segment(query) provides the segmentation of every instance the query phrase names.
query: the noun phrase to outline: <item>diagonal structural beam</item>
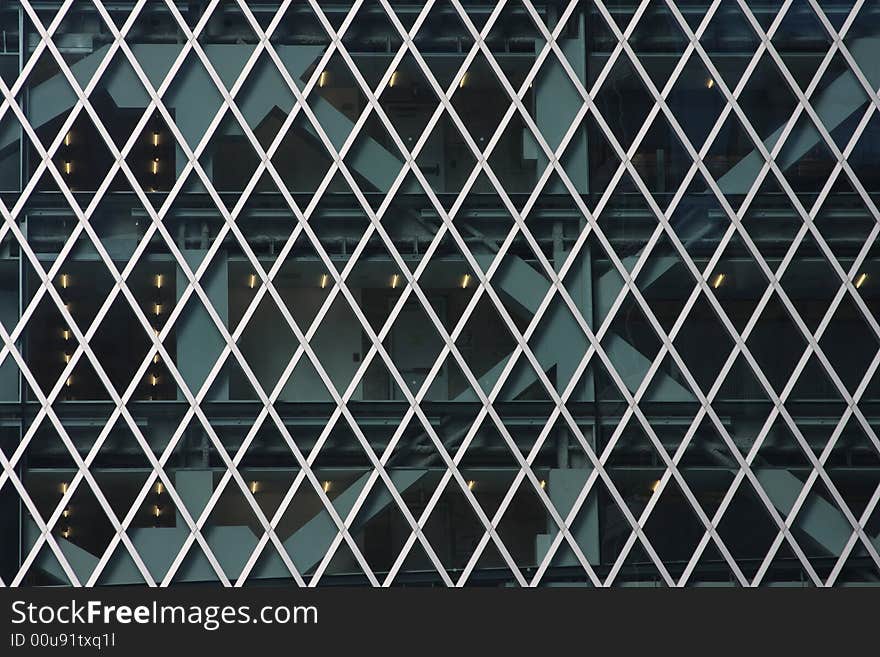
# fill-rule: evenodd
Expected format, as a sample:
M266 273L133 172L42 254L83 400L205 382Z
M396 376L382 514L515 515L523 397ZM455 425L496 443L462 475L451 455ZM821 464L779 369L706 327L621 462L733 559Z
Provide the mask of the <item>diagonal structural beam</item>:
M573 358L571 353L584 353L587 349L587 341L574 318L563 306L559 305L548 310L545 329L535 337L533 348L537 358L546 372L556 367L557 388L563 389L574 373L579 358ZM522 259L515 257L509 259L495 278L495 286L524 312L530 315L535 313L549 285L546 278ZM650 365L650 360L622 337L612 333L606 348L621 376L631 389L637 389ZM684 387L664 373L658 372L652 394L660 401L689 401L694 398ZM537 380L537 375L528 368L515 369L508 379L506 393L507 399L514 399ZM491 389L507 363L508 356L494 366L479 379L484 390ZM599 281L598 296L617 294L617 289L611 290L611 277ZM488 268L495 254L484 252L474 254L482 268ZM476 395L467 389L455 401L476 400ZM576 284L575 278L586 274L579 272L570 275L566 282L573 288Z
M169 108L174 110L175 123L191 146L204 134L205 99L218 98L213 82L204 68L193 63L184 69L168 103ZM255 127L276 107L286 113L292 104L291 94L266 67L251 73L247 92L240 95L239 108L250 126ZM362 139L347 160L350 167L376 188L382 190L390 188L403 163L375 139ZM57 117L68 113L76 98L61 72L29 88L29 120L36 129ZM114 67L103 76L103 84L117 107L124 108L146 107L149 99L140 81L131 67ZM175 44L131 44L131 49L150 79L161 79L181 50ZM321 126L332 140L341 142L355 126L349 118L317 93L313 93L308 102ZM204 48L221 77L227 79L236 76L253 49L249 46L232 44L216 45L207 44ZM324 46L292 46L278 45L276 50L293 78L301 77L324 52ZM78 79L91 78L110 46L103 46L76 62L71 69ZM0 127L0 151L19 141L20 135L14 123L4 122ZM314 139L318 139L314 127L308 122L303 122L304 131ZM177 166L179 175L186 163L178 146ZM234 134L242 134L239 126L233 122L229 125Z
M308 573L320 562L338 529L326 513L318 513L297 529L282 544L301 573ZM189 531L179 519L175 527L145 527L130 529L128 533L151 573L158 576L167 571ZM225 573L231 577L239 575L257 538L251 528L244 526L213 525L204 532ZM175 485L185 506L194 512L205 507L213 489L213 472L208 470L183 470L176 473ZM118 550L102 575L102 584L113 585L140 584L144 582L134 563ZM87 581L100 559L70 540L59 537L59 546L80 580ZM216 575L203 553L193 550L191 557L178 572L176 582L196 582L216 581ZM387 489L375 487L367 502L362 506L351 529L356 532L391 505L393 500ZM265 552L265 558L249 577L258 579L287 579L290 574L277 552ZM388 473L398 492L404 493L424 479L430 471L422 469L394 469ZM347 515L369 477L368 473L360 476L332 501L339 514ZM63 582L67 579L60 565L50 552L43 550L35 563L41 570ZM25 543L32 545L39 533L35 522L29 518L25 526Z

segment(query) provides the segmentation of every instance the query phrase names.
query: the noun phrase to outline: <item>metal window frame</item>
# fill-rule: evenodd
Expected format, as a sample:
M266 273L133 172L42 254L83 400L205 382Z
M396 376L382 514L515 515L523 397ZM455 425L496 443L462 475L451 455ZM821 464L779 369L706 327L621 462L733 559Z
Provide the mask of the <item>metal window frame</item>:
M733 91L727 86L700 41L722 2L714 0L693 30L673 0L663 2L689 43L661 90L652 81L629 41L651 2L643 0L622 30L602 0L591 2L618 42L588 91L556 41L581 2L568 1L551 32L530 0L499 0L479 31L459 0L449 0L473 42L447 88L443 89L413 40L437 2L427 1L407 31L387 0L378 1L402 42L375 88L368 85L342 40L364 2L356 0L336 30L315 0L307 2L331 41L307 82L300 87L287 70L270 40L293 0L284 0L264 31L245 1L235 1L259 41L230 88L225 86L198 39L220 1L211 0L192 29L171 0L164 1L186 41L157 89L153 86L125 40L147 0L139 0L120 28L100 0L91 0L114 40L86 86L80 86L52 39L74 2L66 0L46 27L28 0L19 2L40 38L14 85L0 81L0 120L11 111L41 160L11 209L0 199L0 241L11 232L40 281L12 331L0 325L0 361L11 356L41 407L11 456L0 452L0 487L10 481L35 521L40 533L9 586L19 585L46 544L73 585L95 585L121 543L148 586L170 585L196 542L223 585L243 586L270 541L298 586L317 586L343 541L373 586L391 586L417 541L447 586L464 586L491 542L520 586L538 586L565 541L591 584L610 587L638 541L667 586L686 586L711 540L740 586L759 586L783 542L789 545L813 585L833 586L857 542L880 569L880 557L864 527L880 500L880 483L859 518L854 516L824 466L846 424L854 418L879 453L880 442L858 404L880 364L880 348L851 394L818 344L844 298L851 300L878 339L880 326L853 283L880 230L880 212L847 161L880 102L844 41L865 1L857 0L838 32L815 0L807 0L829 37L829 48L806 88L801 90L772 41L793 1L786 0L765 32L744 0L736 3L760 42ZM51 531L84 479L116 532L91 575L81 583ZM127 533L136 512L157 481L162 483L190 531L167 572L151 574ZM89 468L117 422L127 425L153 469L123 519L117 517ZM85 459L80 456L52 405L82 357L92 366L115 407ZM126 406L151 362L158 353L189 406L158 459ZM78 469L48 519L42 518L15 469L44 420L51 423ZM268 420L275 426L301 467L271 519L264 514L238 469L254 438ZM275 531L278 524L306 480L339 531L308 581L298 570ZM820 480L853 530L828 578L822 581L791 531L816 481ZM412 531L383 581L379 581L351 534L352 525L379 479ZM202 533L218 501L232 480L264 529L240 574L230 580ZM781 418L810 462L811 471L788 514L782 518L751 466L776 419ZM679 488L705 531L680 577L674 580L643 530L670 480ZM718 526L745 479L779 530L754 577L749 581L718 533ZM694 435L707 417L738 465L734 480L710 519L677 467ZM350 428L373 467L365 484L344 519L336 510L311 467L339 421ZM48 395L41 389L16 344L46 295L70 327L78 345ZM381 455L374 452L348 405L369 365L378 357L404 395L409 407ZM189 514L164 468L189 426L201 426L226 468L199 517ZM89 344L120 293L153 345L120 395ZM227 452L201 405L230 356L241 369L263 406L236 453ZM302 357L314 367L336 406L308 455L302 452L274 406ZM161 114L187 160L160 208L154 208L125 159L154 112ZM785 404L810 359L818 360L847 407L819 456L813 452ZM813 221L841 173L850 182L876 223L848 272L843 269ZM115 284L85 332L73 320L53 282L83 232L110 273ZM520 467L494 515L487 517L458 467L484 422L496 428ZM187 283L163 328L156 335L126 282L157 231ZM713 400L739 357L745 359L773 406L748 453L742 454L714 409ZM84 110L115 160L100 187L82 208L52 159L77 117ZM593 468L571 509L563 518L531 468L542 446L560 420L569 429ZM192 296L208 314L225 345L200 389L191 391L163 345ZM413 516L387 472L387 463L410 424L421 426L446 466L420 517ZM89 222L118 172L124 176L149 217L148 228L120 272ZM600 579L570 531L591 491L603 485L632 530L606 577ZM454 582L423 531L448 485L458 488L484 531L460 576ZM237 344L267 293L299 344L272 390L264 390ZM78 220L49 270L44 269L18 225L28 200L44 175L53 178ZM644 431L665 469L643 512L636 519L605 468L624 430L633 423ZM453 454L449 452L420 405L446 360L454 359L482 406ZM816 242L839 280L838 289L815 332L809 330L780 282L807 234ZM813 108L811 98L837 52L841 54L871 102L845 147L840 150ZM412 294L444 343L420 389L410 391L383 343ZM442 222L415 270L411 272L382 224L383 217L409 175L420 184ZM805 208L775 161L804 112L838 162L813 205ZM597 357L628 406L600 455L565 406L583 374ZM700 407L672 455L666 450L639 404L666 358L675 363ZM523 456L493 404L522 356L554 406L529 453ZM42 53L49 52L78 99L47 148L41 143L17 99ZM454 328L448 332L418 282L444 237L451 237L476 277L476 289ZM601 343L628 295L638 305L662 344L635 392L627 387ZM301 330L273 282L296 241L308 239L334 283L309 327ZM532 578L527 581L497 531L521 485L535 495L558 529ZM296 223L270 269L263 268L236 222L264 173L273 180ZM310 343L340 294L371 344L346 390L337 390ZM730 223L705 267L700 271L668 220L697 175L702 176ZM740 237L768 283L742 332L736 329L708 283L732 237ZM803 222L775 271L765 260L741 221L764 181L772 175ZM493 306L517 345L491 390L484 390L455 343L484 296ZM589 342L567 387L560 394L542 369L529 343L556 295ZM203 185L223 221L217 237L195 269L189 265L162 221L191 176ZM771 299L780 301L807 345L782 390L775 391L748 347L748 340ZM232 115L260 161L234 206L227 207L198 160L224 119ZM378 237L403 276L403 288L381 329L373 330L346 281L369 241ZM236 327L229 331L201 284L227 234L232 236L261 283ZM151 100L122 149L114 142L89 98L116 57L133 69ZM734 345L712 385L704 392L673 343L698 300L708 301ZM341 147L336 149L307 102L332 56L342 57L367 103ZM271 159L301 112L333 162L304 209L286 187ZM617 256L598 221L624 175L632 180L658 222L631 271ZM601 325L593 331L563 282L591 236L598 241L624 283ZM738 209L732 206L705 165L704 160L726 120L737 120L765 162ZM369 223L341 270L335 266L309 221L335 176L342 176ZM267 149L263 149L235 102L258 61L269 58L296 102ZM480 175L486 177L513 224L490 265L484 272L453 221ZM665 101L692 56L696 56L715 81L726 103L698 151ZM409 54L436 96L437 107L412 148L407 147L379 101L396 67ZM562 165L563 155L589 112L620 162L595 208L589 209ZM665 331L639 288L638 278L661 238L669 239L695 283L671 330ZM666 209L660 207L631 161L654 122L665 121L693 162ZM549 181L556 176L586 222L558 270L545 256L525 221ZM379 120L402 158L400 171L377 209L372 208L345 160L370 115ZM447 211L415 161L444 115L457 128L475 162L469 175ZM768 150L738 101L761 60L771 58L797 102L776 143ZM621 57L630 64L654 102L629 148L623 149L595 102L612 68ZM514 241L525 239L549 284L526 330L519 331L492 281ZM523 122L547 161L524 205L518 210L488 161L514 115ZM510 103L488 143L481 149L451 102L464 75L476 59L488 64ZM561 67L582 102L556 149L549 146L522 100L547 60ZM195 148L186 142L162 99L187 64L205 69L222 101ZM504 10L511 3L524 8L544 41L518 90L512 86L485 41Z

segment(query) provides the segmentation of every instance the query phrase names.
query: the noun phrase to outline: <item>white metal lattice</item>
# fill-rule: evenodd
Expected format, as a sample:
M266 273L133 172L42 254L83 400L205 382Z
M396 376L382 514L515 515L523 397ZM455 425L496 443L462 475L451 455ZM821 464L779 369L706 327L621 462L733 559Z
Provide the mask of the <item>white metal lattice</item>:
M0 326L0 359L13 358L41 407L12 455L0 454L0 485L13 485L41 532L10 585L19 585L46 544L74 585L95 585L122 542L148 586L170 584L196 542L222 584L243 586L270 541L298 585L317 585L343 541L373 585L392 585L417 541L446 585L465 585L490 542L521 586L539 584L564 541L594 586L612 585L634 546L640 544L667 585L686 586L709 542L714 544L740 586L759 585L783 543L787 543L814 585L834 585L853 548L860 543L879 568L880 556L864 527L880 500L880 484L857 519L824 467L846 424L853 418L879 453L880 440L857 404L880 365L878 350L853 393L846 388L819 343L843 299L851 300L878 339L880 326L853 283L880 229L880 212L847 161L880 103L880 99L843 41L865 3L857 0L838 31L815 0L807 1L828 35L829 48L805 89L799 87L772 40L793 2L785 1L765 31L745 0L735 2L760 42L735 88L729 88L700 41L722 2L714 0L693 29L673 0L663 1L689 44L661 90L650 77L629 41L652 1L642 0L623 30L602 0L566 3L552 31L530 0L499 0L480 30L459 0L448 0L474 42L445 90L414 41L438 0L427 1L408 30L387 0L377 2L403 41L375 88L371 88L342 39L366 3L356 0L337 30L316 0L306 2L331 41L305 85L297 84L270 40L293 2L285 0L264 30L244 0L234 2L259 40L231 87L226 87L199 40L220 0L211 0L192 29L171 0L164 2L186 40L161 83L155 88L125 40L147 1L140 0L120 27L100 0L92 2L114 40L94 73L82 87L52 39L74 2L65 1L47 26L28 0L19 3L40 38L13 85L0 81L0 120L12 112L40 157L35 172L11 208L0 202L0 241L11 233L40 282L12 331ZM111 523L115 534L87 581L80 581L51 532L83 479ZM161 481L191 531L166 573L151 573L126 532L156 481ZM42 423L48 421L57 432L78 470L48 519L42 518L15 469ZM82 458L52 406L81 358L92 366L115 406L87 456ZM153 469L125 516L119 519L89 469L117 422L125 423ZM155 455L127 406L152 360L158 353L189 406L161 455ZM304 580L275 531L300 487L308 482L338 531L309 581ZM265 515L238 469L249 447L267 421L276 428L301 467L272 518ZM188 513L164 467L191 423L201 426L227 469L197 518ZM828 579L821 578L790 530L818 479L853 530ZM229 482L239 490L264 530L240 574L230 580L202 532ZM781 516L751 467L772 426L780 417L809 461L811 472L786 517ZM748 579L716 530L745 479L779 531L753 579ZM384 580L379 580L352 536L352 525L376 485L385 488L412 531ZM407 410L382 454L375 453L348 405L362 376L377 357L409 402ZM115 388L89 343L121 294L153 345L122 393ZM735 478L712 517L708 517L678 467L697 429L707 418L737 463ZM16 345L46 295L70 327L78 345L51 390L43 392ZM847 408L817 457L784 404L812 357L821 364ZM140 132L158 111L188 160L160 208L154 207L126 161ZM312 468L318 455L339 422L351 430L373 466L367 481L345 518L338 513ZM664 490L673 481L705 531L681 576L675 580L643 531ZM303 453L274 405L303 357L314 367L336 406L310 453ZM560 515L531 467L557 421L568 427L593 469L567 516ZM241 369L263 406L238 450L230 455L201 406L230 356ZM410 423L423 429L447 468L420 515L414 517L387 473L387 463ZM497 430L520 467L496 511L489 518L469 487L458 466L485 421ZM163 328L156 334L127 281L150 241L158 234L188 283ZM856 260L845 270L813 222L841 173L853 187L876 222ZM76 325L53 282L79 239L89 239L115 283L85 332ZM127 263L119 270L89 221L117 174L122 174L149 216L150 224ZM467 501L484 532L460 576L453 581L423 530L450 482ZM773 407L747 454L742 454L712 404L738 357L745 359ZM630 534L605 579L600 578L570 531L590 493L601 482L630 527ZM200 389L191 391L163 345L188 302L202 306L226 344ZM455 361L482 405L459 446L451 454L422 409L421 403L447 358ZM72 124L85 111L115 161L97 191L82 208L53 160ZM523 573L496 530L522 484L536 496L559 530L530 580ZM494 406L495 401L521 358L531 368L554 407L529 454L524 457ZM273 282L296 241L308 240L335 284L305 332L298 326ZM666 469L643 511L635 517L605 467L630 422L642 428ZM635 393L630 391L601 342L628 295L639 306L662 344ZM267 295L299 343L273 390L264 390L237 343ZM18 223L41 177L52 176L78 221L54 262L45 270ZM673 454L667 451L639 404L667 358L677 366L700 407ZM809 329L780 282L807 235L817 243L837 278L838 289L815 332ZM628 407L600 454L565 405L584 372L598 358ZM810 101L828 67L839 52L871 102L844 148L838 148ZM409 176L420 184L442 222L420 262L411 272L381 220ZM384 343L406 302L415 298L444 344L420 389L410 390ZM340 295L371 344L348 388L338 391L310 343ZM238 324L230 333L201 283L227 235L233 237L261 283ZM379 331L372 328L346 281L370 240L379 238L404 278L402 292ZM476 290L452 331L447 330L419 282L443 238L450 237L477 278ZM286 243L266 271L236 222L263 176L272 180L297 221ZM496 311L517 345L491 390L483 390L456 342L483 297ZM566 389L559 394L539 363L529 343L554 300L562 303L589 342ZM333 161L306 208L299 206L271 160L299 116L303 115ZM730 223L703 270L694 262L669 220L695 177L703 178ZM807 345L782 390L774 390L747 343L769 302L782 303ZM206 189L224 224L199 266L189 265L163 221L192 176ZM586 223L564 263L555 268L543 253L525 220L552 178L558 178ZM368 104L338 150L308 103L326 65L334 55L343 59ZM130 138L119 149L89 98L117 57L132 67L150 100ZM48 147L42 144L18 99L39 59L48 52L78 98ZM369 223L341 270L334 264L309 221L330 183L341 175ZM766 178L774 179L803 223L775 270L760 253L742 220ZM594 332L564 283L589 237L598 241L624 283L602 323ZM734 345L711 387L702 390L674 342L698 300L709 303ZM740 238L768 283L743 330L737 330L709 283L729 242ZM633 181L658 223L631 270L619 258L598 221L624 176ZM764 161L739 208L732 207L703 160L727 120L737 120ZM595 207L589 209L561 162L586 115L591 116L621 162ZM234 206L228 207L198 160L225 119L231 116L260 160ZM801 117L806 116L837 161L811 208L805 207L776 161ZM656 120L667 123L693 162L667 207L660 207L631 160ZM521 332L502 302L493 280L515 239L525 239L550 285L527 328ZM413 58L437 99L437 108L410 149L379 102L396 68L406 56ZM670 241L695 284L673 326L666 332L640 290L639 276L661 238ZM513 224L489 267L483 271L454 220L480 175L486 178ZM296 102L265 150L244 118L236 100L259 60L269 58ZM457 128L475 162L455 201L446 209L417 163L417 157L444 116ZM548 161L524 205L518 209L492 168L489 158L514 116L522 121ZM773 148L767 148L738 101L760 62L770 59L798 101ZM557 148L551 149L522 100L548 60L560 65L582 101ZM630 146L624 149L594 101L616 62L625 59L633 67L653 103ZM709 71L726 103L702 144L693 144L666 100L693 56ZM382 124L403 162L379 208L372 208L345 159L371 116ZM485 147L477 144L452 101L468 68L478 61L488 64L511 104ZM485 40L509 4L524 7L545 42L518 89L512 86ZM203 66L223 101L197 144L188 144L163 99L186 64ZM589 91L556 42L570 17L587 3L618 41Z

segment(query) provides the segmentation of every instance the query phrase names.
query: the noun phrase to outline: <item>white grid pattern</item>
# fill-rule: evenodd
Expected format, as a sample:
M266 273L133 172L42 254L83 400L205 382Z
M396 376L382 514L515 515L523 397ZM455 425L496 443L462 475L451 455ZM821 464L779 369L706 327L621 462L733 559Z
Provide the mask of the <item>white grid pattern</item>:
M154 87L125 40L147 0L139 0L123 25L117 26L101 1L93 3L114 38L105 57L83 88L51 39L75 2L67 0L46 27L29 1L20 3L40 38L14 85L1 84L0 120L12 111L41 158L33 176L12 208L0 203L0 240L11 233L41 282L11 331L0 326L1 358L13 357L41 407L13 454L0 454L0 485L14 485L41 532L10 585L19 584L46 543L74 585L95 585L121 542L148 585L169 585L196 541L223 585L243 585L270 541L298 585L317 585L343 540L373 585L391 585L418 540L446 585L465 585L490 541L520 585L538 585L565 540L592 585L611 585L638 541L667 585L686 585L709 542L713 542L740 586L759 585L783 542L788 543L813 585L833 585L857 542L880 568L880 557L864 527L880 499L879 485L859 519L854 516L823 466L844 428L853 417L879 452L880 442L857 404L880 365L879 350L851 395L818 344L844 297L853 302L878 339L880 327L853 283L880 229L880 213L847 161L880 101L843 41L865 3L857 1L838 32L815 0L808 1L829 37L829 49L805 90L800 88L771 40L793 3L786 0L765 32L745 0L736 1L760 42L735 89L728 88L700 41L722 2L713 1L694 30L672 0L664 2L689 43L663 88L658 90L629 42L651 2L643 0L623 30L601 0L590 3L619 42L588 91L556 41L581 2L568 2L551 31L531 1L499 1L480 30L458 0L450 2L475 43L444 90L413 40L438 1L428 0L408 31L387 0L378 1L403 42L374 90L368 85L342 40L365 2L356 0L337 30L315 0L307 3L332 42L302 89L288 72L270 40L293 1L285 0L264 31L245 1L235 3L260 40L230 89L225 86L198 39L220 0L209 2L197 24L191 29L173 1L164 1L186 39L160 86ZM51 532L84 478L116 532L87 582L80 582ZM124 518L118 518L88 468L118 421L125 422L154 469ZM305 582L274 531L305 479L339 530L309 582ZM166 573L150 573L126 532L156 481L161 481L191 531ZM265 531L239 576L230 581L201 531L231 479L235 483ZM42 518L15 469L45 419L55 428L79 469L48 519ZM89 361L116 406L84 460L52 407L81 358ZM127 407L155 354L159 354L188 403L187 411L157 459ZM273 517L264 514L237 468L265 421L271 420L301 467ZM199 518L190 516L164 468L190 423L201 425L227 468ZM823 581L790 531L816 480L820 480L853 530L829 577ZM670 479L678 486L706 532L681 576L674 580L643 530ZM89 343L120 293L154 345L121 395L113 385ZM783 419L813 468L788 515L782 518L751 467L776 418ZM351 535L352 524L379 479L412 531L384 581L378 579ZM692 438L707 417L738 464L737 474L712 518L708 517L677 467ZM348 425L374 467L348 515L340 517L311 467L338 422ZM16 344L45 294L71 328L78 345L51 391L43 393ZM600 580L569 529L599 479L632 529L608 576ZM156 335L126 282L150 241L158 232L188 283L163 328ZM378 355L410 406L382 454L374 452L348 406L362 376ZM749 452L742 454L711 404L738 357L744 358L774 406ZM452 479L485 530L459 579L453 580L422 531ZM716 530L745 478L779 531L754 578L747 578ZM274 405L303 355L317 371L336 406L310 453L304 455ZM411 422L423 428L447 468L419 518L413 515L385 471L389 459ZM559 530L531 580L526 578L496 530L525 478ZM228 453L201 405L231 355L264 405L236 454ZM816 357L847 406L818 458L784 405L808 362ZM160 208L154 208L125 159L155 111L162 116L188 160ZM80 206L52 159L80 112L85 110L115 161L86 208ZM566 517L559 514L531 466L558 420L570 430L594 469ZM481 426L488 421L500 433L520 468L492 518L484 512L458 467ZM190 390L163 344L192 295L207 312L226 345L199 390ZM53 282L84 232L115 281L112 289L85 333L74 322ZM273 390L264 390L237 344L267 293L300 344ZM123 175L150 217L149 227L126 265L120 272L89 221L118 173ZM813 221L842 172L876 221L857 259L844 271ZM455 454L449 452L420 406L446 359L454 359L482 405ZM815 332L811 332L779 282L807 234L816 241L839 280L839 288ZM640 308L663 344L637 390L630 392L601 343L628 294ZM524 458L493 404L522 356L555 406L533 447ZM644 511L635 518L605 466L629 423L639 424L666 468ZM305 332L294 320L273 282L296 240L309 240L335 284ZM412 294L445 343L420 389L410 391L383 343ZM17 223L42 176L52 176L78 220L53 264L45 271ZM205 186L224 223L198 268L191 268L162 221L192 174ZM442 222L418 266L411 273L381 221L408 176L418 180ZM601 453L597 453L565 405L583 374L597 357L628 406ZM785 386L775 391L746 343L771 298L783 305L808 344ZM371 344L348 388L337 390L310 343L340 293ZM669 454L639 404L667 357L675 363L700 406L680 445ZM838 51L871 101L845 148L837 146L810 103L813 93ZM485 294L517 344L491 391L484 391L455 342ZM812 207L805 208L775 161L804 112L838 162ZM404 288L380 331L373 330L346 282L368 242L378 236L402 274ZM558 393L528 344L557 294L589 343L565 391ZM295 217L296 226L267 272L236 222L262 176L270 176ZM38 59L48 51L78 99L48 148L44 147L17 100ZM731 222L703 271L698 268L669 221L692 181L701 175ZM118 149L89 98L116 57L125 57L151 99L130 138ZM368 104L338 151L306 101L332 56L342 57ZM201 283L228 234L233 237L261 282L238 326L230 334ZM601 326L593 332L563 282L590 236L601 244L624 283ZM735 345L708 391L701 389L673 343L698 300L707 300ZM477 288L454 329L447 331L419 282L438 246L449 235L476 276ZM301 111L333 161L308 205L301 209L271 161ZM598 221L622 177L629 176L656 217L658 225L630 271L617 256ZM771 269L741 221L768 175L776 181L803 222L777 269ZM734 326L709 283L730 239L739 236L766 278L767 288L741 332ZM370 224L340 271L308 222L334 177L342 175ZM261 159L247 186L230 209L198 160L228 112ZM586 115L590 113L621 162L595 208L589 209L560 162ZM263 149L235 101L260 58L268 56L296 101L269 148ZM732 207L703 161L725 122L734 116L765 161L739 208ZM659 240L667 237L694 279L694 288L670 331L664 330L639 288L638 278ZM513 241L524 238L551 284L527 328L520 333L492 281ZM399 64L409 54L438 98L437 109L410 150L378 101ZM666 121L694 162L666 208L659 206L631 160L655 121ZM545 257L526 221L546 185L556 175L587 223L558 270ZM488 269L482 270L454 220L479 176L484 175L514 222ZM768 150L737 101L760 62L770 58L798 101L773 149ZM691 56L703 63L727 102L702 145L693 145L666 101ZM654 102L632 144L624 150L594 101L616 61L626 57ZM345 160L371 114L382 123L404 163L377 210L373 210ZM561 65L582 102L557 149L550 148L522 101L548 58ZM518 210L488 161L514 115L522 120L548 161L526 203ZM444 115L458 129L476 163L448 211L415 161ZM195 59L209 75L223 101L198 144L191 148L162 100L184 65ZM468 69L476 60L487 62L511 103L484 149L476 143L451 101ZM518 90L512 86L485 41L508 4L524 7L545 42Z

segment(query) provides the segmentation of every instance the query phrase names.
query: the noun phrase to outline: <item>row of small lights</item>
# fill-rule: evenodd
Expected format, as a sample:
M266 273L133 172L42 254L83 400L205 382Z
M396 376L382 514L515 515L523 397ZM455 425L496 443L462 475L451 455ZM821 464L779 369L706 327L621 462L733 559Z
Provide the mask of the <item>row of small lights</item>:
M717 290L723 284L727 277L725 273L718 273L711 279L711 286ZM65 290L70 286L71 280L69 274L60 274L59 281L61 288ZM853 284L857 288L861 288L868 279L868 273L860 273ZM153 279L154 286L158 290L162 288L164 281L164 274L156 274ZM471 274L463 274L459 285L463 289L468 288L472 279ZM156 317L160 316L163 311L163 306L160 301L155 301L151 310ZM400 282L400 274L395 273L391 277L389 285L392 289L396 289ZM319 278L319 285L321 289L325 289L329 282L329 275L325 273ZM252 273L248 278L248 288L255 289L257 281L257 275ZM63 333L65 341L69 340L69 331L65 329ZM72 306L69 302L65 302L65 307L70 311ZM65 354L67 363L70 357Z
M727 279L726 273L718 273L710 279L710 284L713 289L717 289L721 287ZM867 273L860 273L854 282L854 288L861 288L869 278ZM392 274L389 284L391 289L397 289L401 281L401 274ZM467 289L470 285L472 278L471 274L464 274L461 278L460 285L461 289ZM322 274L319 283L321 290L327 287L329 280L328 274ZM257 276L254 274L250 274L248 280L248 287L253 290L256 286Z
M712 289L718 289L723 285L727 277L725 273L718 273L711 280ZM854 283L855 288L860 289L868 280L868 273L860 273ZM61 274L59 280L62 289L67 290L71 281L69 274ZM163 305L159 300L153 303L153 313L157 318L163 313ZM460 286L463 290L468 288L472 278L470 274L464 274L461 279ZM156 289L160 290L163 284L164 274L155 274L153 281ZM397 289L400 283L400 274L393 274L390 280L390 289ZM321 275L319 285L321 289L325 289L330 281L327 273ZM248 287L253 290L256 286L257 278L256 274L250 274L248 278ZM160 382L157 373L151 373L148 378L153 388ZM61 331L64 342L70 341L70 330L66 328ZM71 357L66 348L63 352L63 359L65 364L70 362ZM153 359L153 364L157 364L161 361L158 352ZM66 384L67 388L72 385L72 377L68 377ZM159 329L154 326L154 333L158 336ZM71 311L70 303L65 303L66 308Z
M717 273L711 280L711 285L713 289L718 289L723 285L727 277L725 273ZM854 281L854 287L857 289L861 288L867 281L869 277L867 273L861 272Z
M157 318L161 316L164 310L163 304L159 301L154 301L151 314ZM67 290L71 283L71 278L69 274L61 274L59 280L61 288ZM164 283L164 274L156 274L153 278L153 285L159 291ZM151 387L156 387L160 381L158 374L154 372L147 376ZM395 290L400 282L400 274L393 274L390 281L390 287ZM325 273L321 275L319 283L321 289L325 289L329 282L329 275ZM469 286L471 279L471 274L464 274L461 281L461 288L465 289ZM256 274L250 274L248 278L248 287L253 290L256 286L257 278ZM70 330L65 327L62 331L63 340L68 343L70 339ZM70 362L71 356L65 347L63 354L65 364ZM158 365L161 359L158 353L153 356L153 364ZM71 387L74 379L71 375L66 381L66 387ZM154 333L158 335L159 331L158 327L153 326ZM69 312L71 308L69 303L64 303Z
M161 497L165 490L164 485L160 482L156 484L155 489L156 495L160 497L159 501L153 506L152 512L153 518L159 518L162 516L164 509L161 503ZM249 488L250 492L255 495L261 491L262 487L262 483L256 480L250 481ZM325 480L322 484L322 489L325 493L329 493L332 488L332 482L329 480Z
M72 280L69 274L63 273L59 277L59 283L62 290L67 290L71 285ZM160 301L155 301L152 306L152 314L159 318L163 311L163 306ZM152 280L157 290L162 288L164 281L164 274L156 274ZM159 384L159 377L155 372L147 376L152 388ZM63 328L61 331L61 336L64 342L69 343L71 336L71 332L69 328ZM62 354L62 359L65 364L69 363L72 357L65 344ZM73 377L69 376L65 382L65 386L69 388L73 385ZM153 364L157 364L161 361L158 353L153 356ZM73 311L70 302L65 302L65 306L69 313ZM153 326L154 334L158 335L159 329Z
M62 290L62 299L68 312L72 313L72 305L64 297L65 291L71 286L71 279L70 274L62 273L59 278L59 283ZM72 357L67 348L67 344L70 340L71 336L70 328L64 327L61 332L62 337L65 344L63 347L62 358L65 365L69 363ZM69 375L65 382L65 387L70 388L73 383L73 377Z
M163 483L157 482L154 488L155 493L159 499L152 509L150 514L155 518L159 518L163 515L164 508L161 503L165 492L165 488ZM263 486L262 482L256 480L252 480L249 485L250 492L255 495L261 492ZM330 492L333 487L332 480L324 480L322 483L322 489L325 494ZM477 481L472 479L467 481L467 486L469 491L474 491L477 485ZM61 495L67 494L69 484L67 482L63 482L60 487ZM69 526L62 529L62 537L69 538L71 534L71 530ZM65 519L69 518L71 514L71 510L68 506L62 514ZM543 479L539 481L541 489L546 489L546 480ZM652 486L652 491L655 490L660 481L656 481Z
M397 289L401 280L400 274L393 274L390 279L389 286L393 289ZM461 279L460 284L461 289L465 289L469 287L472 278L470 274L464 274ZM320 276L319 283L319 287L325 290L329 282L329 275L325 273ZM257 277L256 274L249 274L247 284L250 289L255 289L257 281Z
M157 299L153 305L153 315L157 318L157 322L163 311L163 306L159 298L164 282L164 274L156 274L153 278L153 283L156 290ZM148 380L151 387L155 388L158 384L160 380L158 374L154 371L149 374ZM153 365L158 365L161 359L157 352L152 359ZM153 326L154 335L159 336L159 326Z
M63 528L61 532L62 538L69 539L72 533L71 528L69 524ZM63 496L67 493L69 484L67 482L63 482L60 487L61 493ZM71 515L71 509L68 505L62 513L63 518L69 519Z
M157 482L154 488L155 493L158 499L152 507L150 514L156 519L160 518L164 512L164 508L162 503L164 498L162 497L165 492L165 488L163 483ZM262 486L261 482L255 480L250 482L249 488L252 494L256 494L261 491ZM61 532L63 538L68 539L72 534L72 528L68 525L63 528ZM332 490L332 482L326 479L322 484L322 489L325 494ZM60 487L61 495L67 494L69 485L68 482L63 482ZM71 507L66 507L62 514L63 518L68 519L71 515Z
M155 485L155 493L160 499L153 507L151 513L153 517L158 519L162 516L164 509L161 504L161 497L165 491L164 485L160 482ZM261 492L262 484L260 481L254 480L249 483L250 492L255 495ZM322 489L325 494L330 492L332 488L332 483L329 479L322 482ZM477 486L477 481L472 479L466 482L469 491L474 491ZM649 488L652 493L656 492L660 483L660 479L653 481ZM66 539L71 536L71 528L67 526L62 530L61 535ZM68 483L61 483L61 491L62 495L67 493L68 487ZM65 519L69 518L71 514L71 510L68 506L62 514ZM542 478L539 482L541 489L546 489L547 482Z
M149 167L153 176L158 176L160 168L160 159L155 152ZM69 154L64 161L64 173L68 176L72 175L74 168L74 164ZM160 146L161 136L159 132L152 132L150 142L153 147L157 149ZM64 147L70 147L74 139L72 131L65 134L64 143ZM154 191L153 187L150 191Z

